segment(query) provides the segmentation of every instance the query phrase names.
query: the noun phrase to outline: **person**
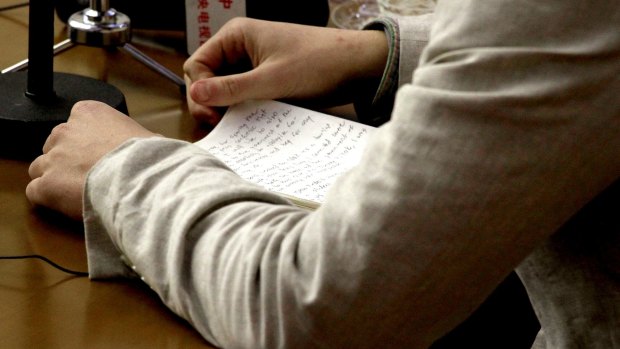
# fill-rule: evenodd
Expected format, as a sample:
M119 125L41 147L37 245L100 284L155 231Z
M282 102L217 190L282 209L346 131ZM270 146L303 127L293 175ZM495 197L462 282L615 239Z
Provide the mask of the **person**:
M287 200L240 179L216 158L192 144L155 135L111 108L95 102L77 103L68 122L55 128L29 170L32 179L25 191L33 205L49 207L84 222L91 278L141 277L172 310L189 321L210 343L227 348L376 348L426 348L466 318L514 268L518 269L542 326L536 348L615 348L620 344L620 271L618 230L613 219L620 165L620 31L620 11L609 1L550 0L543 3L524 0L481 2L470 0L440 0L436 8L428 45L420 35L420 22L378 20L379 30L351 31L245 19L232 20L195 53L185 65L190 91L189 108L199 119L218 122L218 108L247 99L280 99L319 106L356 100L361 119L373 124L390 119L375 132L358 166L336 180L321 207L312 212L291 205Z

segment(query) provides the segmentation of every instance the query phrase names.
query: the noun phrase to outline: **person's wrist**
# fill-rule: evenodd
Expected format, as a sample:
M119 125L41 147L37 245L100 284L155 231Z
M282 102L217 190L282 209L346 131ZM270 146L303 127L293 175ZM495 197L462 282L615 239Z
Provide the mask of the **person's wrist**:
M363 70L366 74L365 78L375 78L380 79L384 73L386 65L388 62L389 50L388 41L383 31L375 30L359 31L362 37L365 55L360 59L363 59Z
M379 73L375 78L365 83L363 92L356 95L354 103L355 109L359 120L364 123L377 126L382 124L389 120L392 108L395 93L398 86L399 46L399 37L398 22L390 18L380 18L371 22L364 27L364 31L382 36L387 52Z

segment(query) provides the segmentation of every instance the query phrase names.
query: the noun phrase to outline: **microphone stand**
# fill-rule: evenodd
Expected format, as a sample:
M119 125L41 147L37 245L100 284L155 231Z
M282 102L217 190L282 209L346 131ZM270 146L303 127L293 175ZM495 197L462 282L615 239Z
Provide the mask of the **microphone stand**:
M90 0L89 7L70 16L67 21L69 38L53 46L54 56L78 44L109 48L119 48L140 62L169 80L179 87L183 96L186 88L184 80L164 66L146 55L130 43L131 39L131 22L128 16L110 7L109 0ZM22 70L28 67L30 61L26 59L2 70L2 73Z
M99 100L127 114L127 109L124 95L115 87L99 80L81 76L53 71L54 9L53 2L48 0L31 0L29 14L28 58L30 67L27 72L18 71L4 72L0 75L0 157L20 159L32 159L41 153L43 145L53 127L67 120L74 104L81 100Z

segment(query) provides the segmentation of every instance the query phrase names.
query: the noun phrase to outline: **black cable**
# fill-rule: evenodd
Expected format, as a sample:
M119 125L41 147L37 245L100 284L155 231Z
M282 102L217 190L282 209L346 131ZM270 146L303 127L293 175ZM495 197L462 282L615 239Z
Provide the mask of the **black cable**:
M52 266L66 273L81 277L85 277L89 275L88 272L76 271L65 268L55 263L49 259L43 256L39 255L24 255L20 256L0 256L0 260L6 260L29 259L38 259L42 260L46 262Z
M18 8L28 6L29 4L29 2L23 2L25 3L21 3L7 6L3 7L0 7L0 12L1 12Z
M57 269L69 274L81 277L85 277L89 275L88 272L76 271L65 268L45 257L40 255L24 255L20 256L0 256L0 260L7 260L30 259L38 259L43 261L47 263ZM3 7L0 7L0 12L6 11L23 7L29 6L29 2L20 3Z

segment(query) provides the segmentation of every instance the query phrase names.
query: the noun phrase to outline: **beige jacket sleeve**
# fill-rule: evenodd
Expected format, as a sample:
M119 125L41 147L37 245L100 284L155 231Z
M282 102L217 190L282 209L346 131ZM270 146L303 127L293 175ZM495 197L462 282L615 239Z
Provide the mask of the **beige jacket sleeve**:
M162 139L132 140L104 158L89 175L85 193L85 220L89 266L93 278L137 274L156 291L167 306L194 325L208 341L226 348L424 348L465 318L502 279L582 207L620 175L620 30L620 12L614 2L563 0L541 2L504 0L440 0L430 41L411 82L399 88L391 120L374 134L359 165L335 182L322 206L313 213L290 206L283 200L239 179L216 159L189 143Z

